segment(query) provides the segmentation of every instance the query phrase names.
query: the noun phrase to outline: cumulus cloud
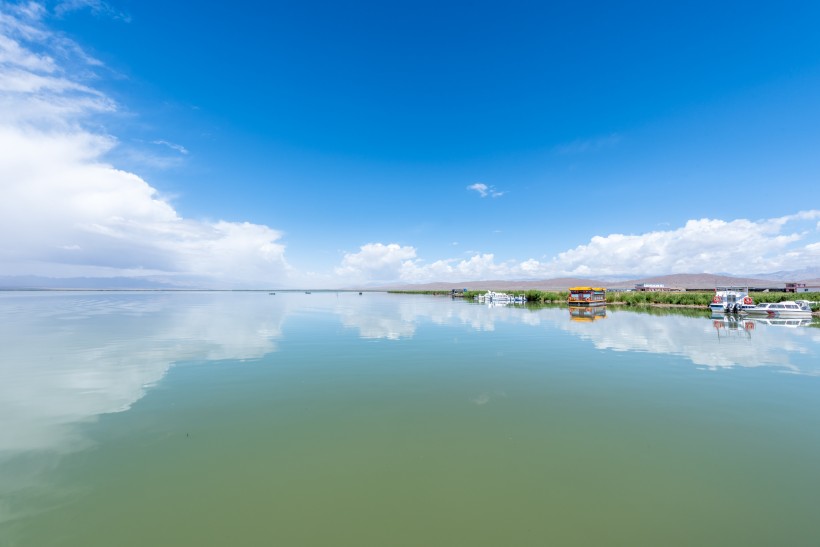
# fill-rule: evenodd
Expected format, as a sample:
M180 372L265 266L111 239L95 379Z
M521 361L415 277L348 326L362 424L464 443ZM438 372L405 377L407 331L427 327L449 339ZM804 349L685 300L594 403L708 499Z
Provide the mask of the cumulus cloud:
M414 247L395 244L369 243L360 247L359 251L355 253L345 253L341 265L336 268L335 272L338 277L354 282L385 282L394 280L401 276L401 272L416 256L416 251Z
M490 197L495 198L503 196L506 192L496 190L494 186L490 186L486 184L482 183L474 183L476 184L469 185L467 189L477 192L482 198L486 197Z
M33 274L55 276L105 276L161 273L166 276L208 276L217 284L281 283L291 270L285 259L281 233L266 226L242 222L205 222L183 218L150 184L135 174L117 169L103 159L118 143L117 139L90 127L99 127L100 117L116 111L119 105L80 77L98 64L70 40L48 29L43 19L48 16L43 6L32 4L0 6L0 179L2 186L0 210L0 274L11 275ZM186 154L184 147L164 141L156 141ZM73 2L75 6L103 3Z
M593 237L589 242L559 253L550 259L497 260L493 253L476 253L466 259L450 258L428 261L416 256L415 248L395 245L371 244L365 246L373 252L348 255L336 273L343 276L354 271L345 269L349 255L376 265L389 254L388 249L412 249L412 254L388 261L391 267L381 269L379 278L367 278L367 268L355 268L359 279L366 278L373 281L395 281L411 283L500 279L539 279L562 276L659 275L675 273L729 272L735 274L799 269L815 266L820 262L820 244L814 221L820 217L820 210L807 210L790 215L753 221L746 219L725 220L713 219L690 220L679 228L635 234L614 234Z
M465 259L444 259L435 261L431 263L426 263L420 260L406 262L402 267L400 280L406 282L445 281L455 281L485 279L512 278L517 276L515 264L511 262L496 262L493 253L477 254Z
M560 267L567 273L583 273L599 275L620 274L645 274L720 272L761 272L800 268L818 264L820 257L807 239L813 235L805 230L805 221L820 217L820 210L810 210L791 215L754 221L745 219L726 220L712 219L689 220L684 226L673 230L655 231L637 235L614 234L594 237L588 243L558 254L550 265Z

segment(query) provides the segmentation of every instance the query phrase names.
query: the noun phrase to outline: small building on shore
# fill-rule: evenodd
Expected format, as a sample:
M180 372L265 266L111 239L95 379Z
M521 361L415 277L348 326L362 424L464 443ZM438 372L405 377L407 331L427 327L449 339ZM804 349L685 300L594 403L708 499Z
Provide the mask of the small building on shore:
M642 292L683 292L686 290L679 288L667 287L661 283L639 283L635 285L635 291Z
M792 282L785 284L785 292L797 293L814 292L820 292L820 286L809 286L805 283Z

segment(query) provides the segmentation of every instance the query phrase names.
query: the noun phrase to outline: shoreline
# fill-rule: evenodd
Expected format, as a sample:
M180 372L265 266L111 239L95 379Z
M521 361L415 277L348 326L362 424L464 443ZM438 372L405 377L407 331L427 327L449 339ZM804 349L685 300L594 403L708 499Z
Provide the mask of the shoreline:
M606 305L642 308L677 309L684 309L711 312L709 307L714 293L704 291L690 292L617 292L612 295L607 294ZM566 305L568 293L564 291L518 290L520 291L504 291L514 295L519 294L527 296L527 304L547 304ZM761 301L780 302L790 300L799 300L798 296L804 296L791 293L780 292L776 293L759 293ZM396 294L410 294L434 296L453 296L450 290L434 290L418 291L396 290L386 292ZM471 300L483 291L468 291L456 297ZM815 301L820 300L820 293L806 293L805 297ZM812 311L811 317L820 317L820 308Z

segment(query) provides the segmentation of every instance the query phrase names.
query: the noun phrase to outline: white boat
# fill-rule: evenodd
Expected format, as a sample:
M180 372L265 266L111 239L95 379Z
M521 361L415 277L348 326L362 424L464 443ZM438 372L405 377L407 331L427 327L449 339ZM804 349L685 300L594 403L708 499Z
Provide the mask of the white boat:
M752 308L746 309L743 311L751 317L781 318L810 318L812 313L810 305L805 301L786 301L774 303L762 303Z
M715 290L715 294L709 307L713 313L739 313L755 307L753 300L749 295L749 291L748 287L734 286L718 286Z
M496 303L525 303L527 298L523 295L510 295L506 293L500 292L489 291L486 293L477 295L476 298L479 302Z

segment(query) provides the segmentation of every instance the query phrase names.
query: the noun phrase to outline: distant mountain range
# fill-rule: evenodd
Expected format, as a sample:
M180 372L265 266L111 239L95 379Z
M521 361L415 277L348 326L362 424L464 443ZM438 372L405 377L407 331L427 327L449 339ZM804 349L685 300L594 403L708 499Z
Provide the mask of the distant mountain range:
M781 271L764 274L755 274L747 276L762 279L774 280L786 282L804 282L811 281L816 282L820 277L820 267L811 267L798 270L786 271Z
M454 283L437 283L390 285L380 288L391 290L446 290L464 288L479 290L489 289L508 290L525 290L529 289L552 290L564 290L572 286L601 286L609 288L632 288L639 283L658 283L668 287L688 289L711 289L718 285L739 285L773 289L784 288L786 280L805 283L811 286L820 286L820 278L805 278L783 275L787 272L779 272L770 278L762 276L734 276L722 274L676 274L630 279L621 279L605 278L597 279L570 277L536 280L518 280L514 281L496 280L469 281Z
M182 286L150 278L119 277L103 278L88 277L68 278L55 278L36 276L0 276L0 290L14 289L18 290L27 289L53 290L60 289L81 289L114 290L141 289L145 290L152 289L164 289L168 290L175 289L187 289L195 287Z
M602 276L598 278L565 277L548 279L463 281L459 282L436 282L420 284L393 284L350 288L360 290L365 288L369 290L448 290L456 288L514 290L538 289L545 290L564 290L571 286L603 286L609 288L631 288L638 283L661 283L668 287L691 289L710 289L717 285L745 285L761 288L783 288L786 282L802 282L812 286L820 286L820 268L807 268L800 270L738 276L726 274L680 274L635 278L628 278L624 276ZM34 276L0 276L0 290L41 289L45 290L68 289L133 290L181 290L238 288L247 289L261 289L265 287L227 287L223 285L216 286L207 280L191 278L170 280L154 277L125 277L95 278L91 277L57 278Z

